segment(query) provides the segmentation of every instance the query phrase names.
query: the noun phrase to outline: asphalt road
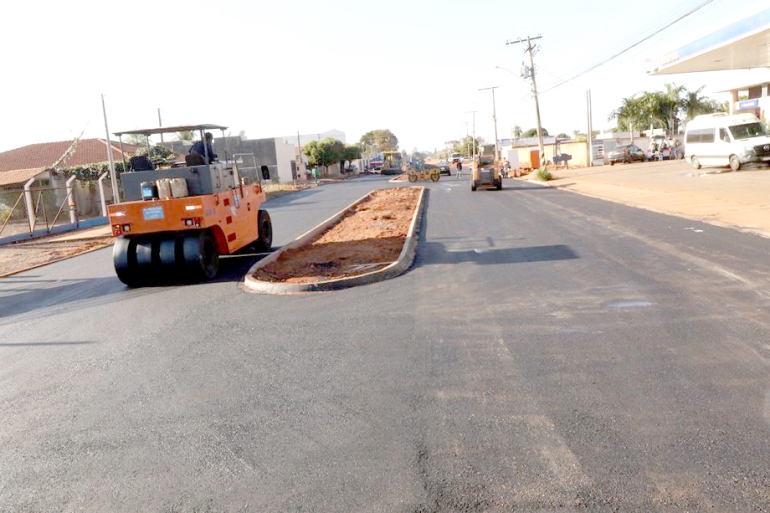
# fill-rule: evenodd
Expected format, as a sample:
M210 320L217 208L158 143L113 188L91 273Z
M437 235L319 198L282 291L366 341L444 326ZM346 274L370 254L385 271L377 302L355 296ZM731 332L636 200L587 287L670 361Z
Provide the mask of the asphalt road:
M237 284L256 257L227 258L220 278L213 283L128 290L115 278L108 249L0 280L0 511L563 511L760 511L770 509L770 321L770 239L511 180L502 191L471 191L467 182L443 177L439 183L420 182L428 188L427 208L415 267L397 279L336 292L277 296L244 293ZM285 244L386 181L370 176L275 199L269 203L277 245Z

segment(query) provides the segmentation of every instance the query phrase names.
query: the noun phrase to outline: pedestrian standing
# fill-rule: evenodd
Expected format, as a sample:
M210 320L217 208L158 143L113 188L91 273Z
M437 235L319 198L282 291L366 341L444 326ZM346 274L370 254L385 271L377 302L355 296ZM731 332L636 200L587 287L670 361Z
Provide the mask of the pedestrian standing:
M456 178L459 179L461 178L462 168L462 162L460 161L458 161L456 165Z

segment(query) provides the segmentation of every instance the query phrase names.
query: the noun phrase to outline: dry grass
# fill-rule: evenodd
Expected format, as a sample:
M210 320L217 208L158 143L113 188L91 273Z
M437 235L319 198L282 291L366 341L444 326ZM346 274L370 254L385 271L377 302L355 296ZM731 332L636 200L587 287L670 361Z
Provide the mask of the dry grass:
M304 183L295 185L291 184L275 184L271 183L263 185L263 186L268 198L281 196L286 194L316 186L314 183Z

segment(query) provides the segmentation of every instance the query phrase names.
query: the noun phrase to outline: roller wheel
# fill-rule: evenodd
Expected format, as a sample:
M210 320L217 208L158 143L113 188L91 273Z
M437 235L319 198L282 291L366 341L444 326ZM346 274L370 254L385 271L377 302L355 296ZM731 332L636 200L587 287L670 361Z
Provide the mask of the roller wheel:
M499 190L497 191L502 190L502 178L496 182L496 189Z
M117 238L113 247L113 258L115 270L119 280L129 287L138 287L142 286L143 282L142 276L138 269L136 262L136 240L122 236Z
M180 263L184 262L183 249L183 239L175 236L169 236L158 240L158 249L159 277L164 281L172 281L179 278Z
M440 173L437 171L431 173L430 177L433 182L435 182L439 181L440 177Z
M259 252L266 252L270 250L272 246L272 242L273 234L271 220L269 213L263 210L260 210L258 216L259 235L257 240L254 244L254 249Z
M732 155L729 160L729 164L732 171L736 172L740 170L741 168L741 164L740 160L736 155Z
M215 241L211 234L207 230L196 234L185 235L182 244L182 249L185 271L185 278L191 281L197 281L214 278L217 275L219 266L219 256Z
M153 264L153 239L149 237L141 237L136 239L135 253L136 259L136 268L142 279L146 283L150 283L156 281L156 270Z
M408 180L411 182L416 182L418 178L417 173L409 173L408 176Z

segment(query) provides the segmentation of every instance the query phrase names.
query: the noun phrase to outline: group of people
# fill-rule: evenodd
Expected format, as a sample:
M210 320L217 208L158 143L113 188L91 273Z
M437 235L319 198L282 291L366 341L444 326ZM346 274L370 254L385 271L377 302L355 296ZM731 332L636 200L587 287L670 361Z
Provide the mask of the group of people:
M677 141L674 141L669 135L668 139L657 140L655 139L651 139L648 149L648 159L653 160L670 160L677 159L678 157Z

